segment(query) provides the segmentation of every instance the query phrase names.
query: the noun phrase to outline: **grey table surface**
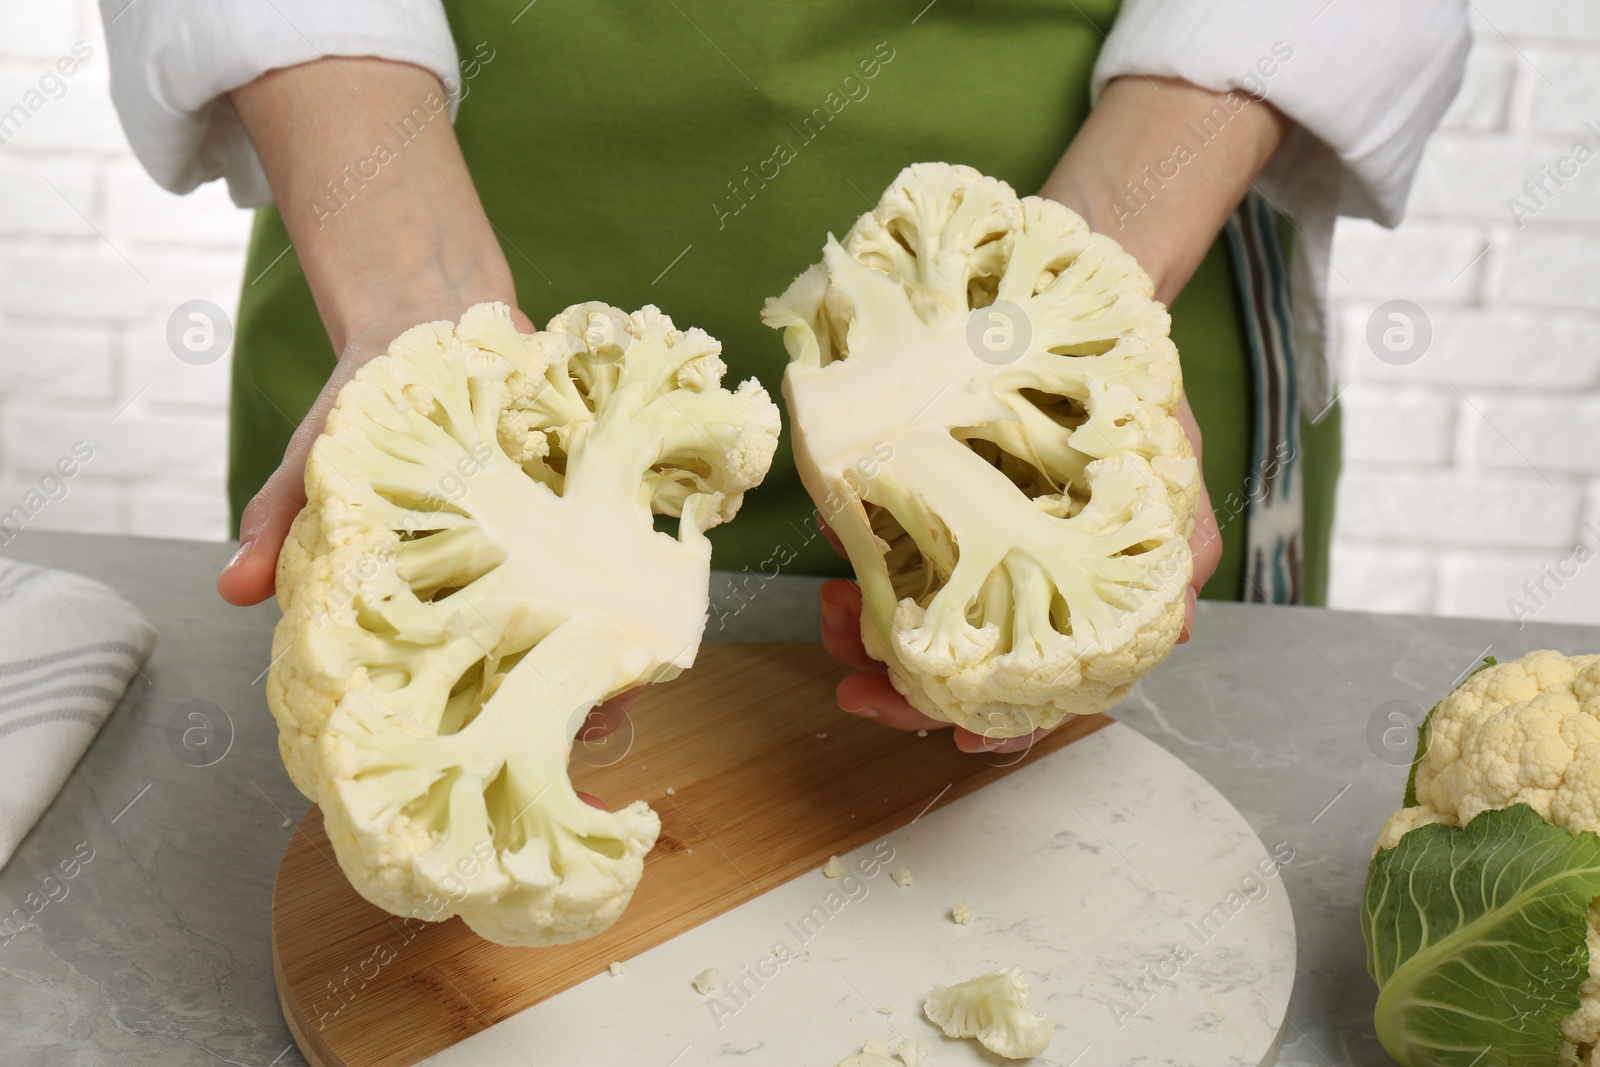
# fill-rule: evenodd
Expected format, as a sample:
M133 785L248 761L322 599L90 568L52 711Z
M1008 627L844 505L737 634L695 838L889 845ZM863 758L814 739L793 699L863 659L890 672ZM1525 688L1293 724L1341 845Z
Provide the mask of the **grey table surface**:
M160 631L158 647L47 813L0 874L0 903L9 911L86 841L94 856L24 932L0 946L0 1064L164 1066L217 1063L277 1067L303 1063L279 1012L270 959L270 903L274 874L295 822L308 808L282 771L262 687L276 607L230 608L216 598L212 585L231 545L28 531L3 548L6 557L74 570L107 582L140 608ZM1543 646L1571 653L1600 650L1600 628L1376 615L1256 605L1202 604L1195 639L1175 652L1114 714L1201 771L1238 808L1269 848L1287 841L1296 856L1283 875L1298 929L1298 967L1281 1065L1386 1065L1370 1027L1375 991L1366 974L1358 920L1360 891L1373 836L1402 793L1405 767L1368 738L1399 701L1427 707L1487 653L1506 659ZM718 579L708 640L812 640L816 632L815 580L783 576L770 581Z

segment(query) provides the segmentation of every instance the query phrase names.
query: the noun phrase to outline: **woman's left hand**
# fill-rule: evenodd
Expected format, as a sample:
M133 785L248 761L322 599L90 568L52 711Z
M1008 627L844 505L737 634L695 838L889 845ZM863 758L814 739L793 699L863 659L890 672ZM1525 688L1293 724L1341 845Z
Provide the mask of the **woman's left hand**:
M836 699L843 710L898 731L951 729L952 723L932 719L917 711L891 684L884 664L872 658L866 651L861 638L862 598L858 587L848 579L836 578L825 582L821 590L821 632L823 645L834 656L858 671L842 680L836 690ZM1030 747L1037 738L1048 732L1042 730L1028 736L1008 738L988 737L958 727L953 730L957 748L969 753L1022 751Z

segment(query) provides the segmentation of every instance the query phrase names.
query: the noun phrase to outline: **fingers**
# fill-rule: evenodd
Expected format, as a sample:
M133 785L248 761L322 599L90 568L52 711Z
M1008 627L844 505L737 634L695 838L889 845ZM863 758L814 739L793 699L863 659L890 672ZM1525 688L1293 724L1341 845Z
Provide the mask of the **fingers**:
M815 517L815 525L830 545L841 558L848 558L848 554L840 538L823 519L819 511Z
M218 577L217 588L224 601L241 606L260 602L274 595L276 562L292 522L306 503L304 480L307 460L341 389L365 363L382 354L393 340L415 323L458 317L472 301L453 296L430 303L408 304L399 314L350 337L329 378L288 443L282 463L247 506L240 522L240 548ZM512 318L519 332L535 333L534 323L518 308L512 307Z
M1219 527L1206 489L1203 482L1190 544L1194 559L1192 586L1198 592L1216 572L1222 556L1222 542Z
M342 387L365 359L353 358L349 352L339 363L288 443L283 461L242 513L240 527L241 548L225 567L217 582L218 593L229 603L243 606L266 600L274 594L277 559L293 520L306 503L304 480L306 463L312 447L325 425L326 417Z
M961 751L972 754L993 753L1010 753L1027 751L1040 739L1051 731L1042 729L1035 731L1029 735L1009 738L995 737L977 734L962 728L957 728L954 735L955 744ZM1077 716L1068 716L1064 722L1069 721Z
M575 739L576 743L583 744L590 743L615 731L627 717L630 708L647 687L639 686L623 692L590 710ZM576 791L578 797L586 804L601 811L609 810L597 796L581 791Z
M1209 495L1202 481L1201 492L1190 542L1193 561L1193 574L1190 585L1185 594L1185 622L1179 637L1179 643L1186 642L1192 634L1199 592L1215 573L1221 560L1222 544L1219 527L1209 499Z
M628 716L630 709L647 687L637 686L615 696L590 710L576 737L577 742L588 742L610 734L616 730Z
M836 699L844 711L873 721L888 728L904 731L950 729L951 723L930 718L915 709L894 687L881 665L874 661L877 671L852 674L841 681L836 689ZM957 748L970 754L1025 752L1049 731L1039 730L1030 735L1012 738L988 737L957 727L953 735ZM1077 716L1068 716L1066 722Z
M240 606L255 604L274 596L277 557L293 520L305 504L304 481L304 459L300 458L291 465L291 457L287 457L247 507L241 519L240 548L220 574L217 583L218 592L225 601Z
M575 743L586 744L613 733L622 723L627 714L625 710L600 705L590 710L575 737Z
M819 593L822 643L829 653L848 665L864 671L884 671L884 666L867 653L862 642L860 624L862 601L859 589L854 583L845 579L831 579L823 584Z
M824 583L820 591L821 631L824 646L832 655L861 672L847 677L839 683L836 694L840 707L847 712L898 730L944 729L951 724L930 719L914 709L889 681L884 664L874 659L866 652L861 636L862 599L859 588L846 579L833 579Z
M914 709L893 686L885 673L859 673L848 676L841 681L836 691L836 697L841 708L850 714L869 719L889 728L905 731L943 729L950 727L949 723L931 719Z
M1185 620L1178 639L1179 643L1187 642L1192 634L1199 592L1214 575L1221 561L1222 543L1220 531L1210 500L1208 491L1201 472L1200 493L1190 542L1193 564L1191 583L1185 594ZM1197 472L1202 452L1202 435L1185 395L1177 416L1191 444L1197 463Z
M836 695L842 709L852 714L867 718L889 728L904 731L950 729L951 723L929 718L914 709L894 687L884 673L859 673L848 676L839 684ZM1042 729L1025 736L1007 738L981 735L958 727L952 734L958 750L972 754L1025 752L1051 731ZM1063 722L1068 722L1077 716L1068 716Z
M889 728L904 731L949 729L952 723L930 718L915 709L894 687L887 675L885 665L867 655L860 636L861 593L855 583L842 579L833 579L823 584L820 594L823 644L831 654L861 671L844 678L837 687L836 697L840 707L848 713L869 719ZM958 749L971 753L1026 751L1045 731L1018 738L989 738L958 728L954 735Z
M614 716L618 722L628 713L643 693L648 689L648 685L639 685L622 692L599 705L596 710L603 711Z

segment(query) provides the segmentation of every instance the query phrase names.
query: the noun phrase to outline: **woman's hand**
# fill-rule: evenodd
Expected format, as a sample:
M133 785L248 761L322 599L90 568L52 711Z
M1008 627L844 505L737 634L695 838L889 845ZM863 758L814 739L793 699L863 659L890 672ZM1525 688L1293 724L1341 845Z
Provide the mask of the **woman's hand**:
M872 658L865 650L861 635L862 597L855 583L840 577L825 582L820 592L822 642L829 652L859 672L842 679L836 691L836 699L843 710L897 730L934 730L951 728L952 723L928 718L912 707L890 682L884 664ZM958 727L953 734L957 747L966 752L1009 752L1025 750L1046 731L1036 731L1034 735L1014 738L985 737Z
M455 320L475 303L496 300L517 307L511 273L493 229L483 211L445 110L445 93L434 75L410 64L345 56L272 71L230 94L255 145L338 360L329 380L291 439L281 465L247 507L241 519L240 548L218 579L218 592L232 604L252 604L272 596L277 558L291 522L305 503L303 467L341 386L411 325L441 319ZM393 146L386 161L374 165L374 144ZM399 143L393 130L403 121L411 139ZM532 332L532 322L514 310L518 328Z
M230 603L246 606L273 596L277 558L292 522L306 503L304 472L311 447L319 436L338 393L362 365L382 354L397 336L418 323L440 319L457 320L476 300L457 294L440 293L428 298L408 300L379 321L366 325L348 339L325 386L290 439L282 462L246 507L241 518L240 547L218 578L218 593ZM524 333L535 329L525 315L514 309L513 319Z
M1170 78L1122 77L1109 82L1086 122L1039 193L1074 209L1096 230L1116 239L1151 276L1157 300L1170 305L1195 271L1226 222L1291 127L1288 119L1266 102L1235 93L1218 93ZM1223 551L1220 533L1202 475L1201 495L1191 538L1194 566L1181 642L1191 634L1198 594L1217 569ZM1198 147L1176 173L1156 187L1146 177L1146 169L1172 156L1175 144L1189 144L1196 128L1219 111L1228 118L1214 139ZM1186 398L1177 414L1199 462L1202 450L1201 433ZM1145 190L1136 209L1127 192L1130 184Z
M1185 622L1177 642L1182 643L1189 641L1195 617L1198 595L1217 569L1222 555L1222 544L1220 531L1203 477L1200 477L1200 494L1193 528L1189 541L1193 563L1191 582L1186 592ZM1185 395L1177 417L1193 449L1198 474L1200 468L1202 449L1202 435Z

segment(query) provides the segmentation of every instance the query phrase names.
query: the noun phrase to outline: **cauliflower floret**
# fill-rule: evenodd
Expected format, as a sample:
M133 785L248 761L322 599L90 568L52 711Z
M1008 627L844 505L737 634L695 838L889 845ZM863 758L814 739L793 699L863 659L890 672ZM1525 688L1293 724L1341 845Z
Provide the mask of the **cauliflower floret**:
M949 987L936 984L924 1005L925 1015L949 1037L977 1039L983 1047L999 1056L1012 1059L1022 1059L1042 1054L1054 1033L1054 1022L1048 1014L1028 1012L1029 985L1019 967L985 974Z
M1515 661L1488 666L1475 672L1434 708L1426 723L1414 780L1415 803L1392 814L1382 829L1375 849L1393 848L1412 829L1436 823L1463 827L1480 813L1526 803L1550 823L1573 830L1600 833L1600 655L1570 657L1544 649ZM1561 1024L1565 1039L1589 1051L1600 1042L1600 909L1598 900L1588 911L1589 976L1580 990L1581 1006Z
M1131 257L1065 207L1036 197L1018 198L1006 184L966 167L922 163L906 169L841 243L829 237L823 259L766 306L765 322L784 331L791 359L785 378L799 473L853 562L865 602L861 626L866 651L887 664L894 687L923 713L989 736L1017 736L1113 705L1172 649L1181 629L1192 560L1188 543L1201 486L1192 450L1175 416L1182 394L1178 358L1150 281Z
M278 569L279 621L267 691L290 778L321 807L338 862L362 896L391 912L439 921L458 914L481 936L507 945L547 945L590 936L608 927L628 904L660 820L641 800L610 813L581 802L564 772L572 738L594 704L633 686L670 677L693 662L707 612L710 547L703 530L734 516L744 492L762 479L776 447L778 410L754 381L733 392L720 387L719 344L699 330L681 332L651 306L631 316L597 303L570 308L533 336L518 333L504 304L481 304L458 323L434 322L409 330L344 386L306 465L307 506L294 523ZM652 512L679 516L677 537L653 530Z

